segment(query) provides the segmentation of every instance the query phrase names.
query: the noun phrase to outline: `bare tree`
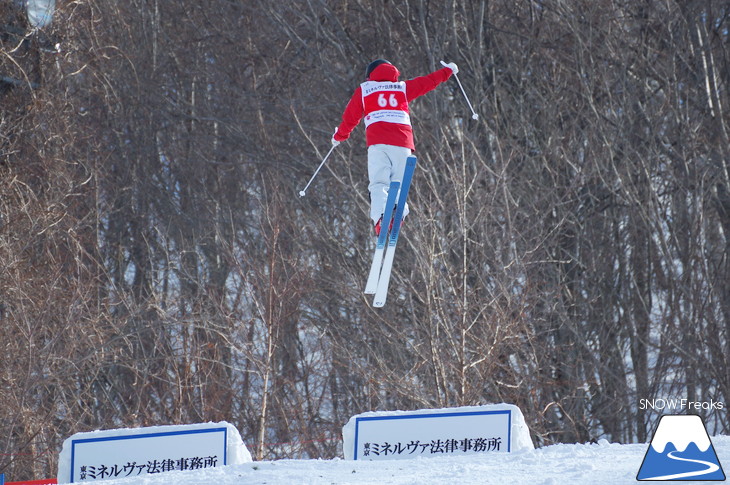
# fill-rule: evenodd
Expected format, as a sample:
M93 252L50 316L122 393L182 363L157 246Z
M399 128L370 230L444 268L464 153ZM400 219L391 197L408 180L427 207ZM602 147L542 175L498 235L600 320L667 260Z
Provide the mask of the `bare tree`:
M638 407L639 399L670 397L727 401L730 304L727 52L727 5L709 1L418 1L213 2L184 7L173 2L58 2L53 24L32 32L14 1L0 1L5 22L0 33L0 330L4 356L0 379L7 392L0 406L0 425L6 437L0 467L17 479L52 474L60 441L74 432L98 428L218 420L233 421L259 458L336 456L341 425L353 414L367 410L512 402L523 408L537 444L605 438L623 442L644 441L659 414ZM480 119L474 121L453 81L413 103L419 162L386 309L374 311L361 293L373 243L368 226L365 147L361 126L335 153L303 199L295 196L326 150L345 103L372 58L390 58L407 78L438 68L440 59L456 61ZM727 415L701 409L713 432L727 432Z

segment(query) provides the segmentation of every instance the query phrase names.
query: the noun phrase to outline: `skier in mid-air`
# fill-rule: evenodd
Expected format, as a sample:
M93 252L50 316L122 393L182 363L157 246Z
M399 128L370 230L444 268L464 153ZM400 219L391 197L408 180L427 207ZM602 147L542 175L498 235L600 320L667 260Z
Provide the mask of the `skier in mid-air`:
M412 127L410 120L408 102L432 90L458 72L457 66L453 63L445 64L446 67L426 75L402 82L397 82L401 72L391 63L383 59L377 59L368 65L366 72L366 81L355 90L343 114L341 123L337 128L332 138L334 147L349 137L352 131L364 117L366 128L366 141L368 148L368 170L371 205L370 216L373 222L375 235L379 235L390 182L402 180L407 159L415 149ZM404 208L403 217L408 213L407 203Z

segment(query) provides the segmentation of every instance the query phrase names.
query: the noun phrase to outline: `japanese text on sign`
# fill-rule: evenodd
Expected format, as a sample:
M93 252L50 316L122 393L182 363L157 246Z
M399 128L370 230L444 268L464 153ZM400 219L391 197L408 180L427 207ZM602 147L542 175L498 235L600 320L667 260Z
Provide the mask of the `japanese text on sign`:
M123 478L133 476L138 476L144 474L153 474L179 470L177 471L192 470L215 467L218 465L218 456L209 456L205 457L196 457L173 459L150 460L146 463L129 462L123 465L118 464L84 465L80 465L79 480L96 480L112 478Z
M382 443L364 443L363 456L369 456L374 455L378 456L399 455L446 454L460 452L483 452L500 451L500 447L502 442L501 438L495 438L436 439L429 442L422 442L418 440L413 440L406 444L401 442L393 443L384 442Z

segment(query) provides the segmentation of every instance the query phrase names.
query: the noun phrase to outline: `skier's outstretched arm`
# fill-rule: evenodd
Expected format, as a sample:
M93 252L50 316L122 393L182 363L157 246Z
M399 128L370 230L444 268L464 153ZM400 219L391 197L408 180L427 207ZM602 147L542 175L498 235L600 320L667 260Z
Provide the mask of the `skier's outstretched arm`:
M343 114L341 123L338 127L333 136L333 140L340 142L346 140L350 135L353 130L359 123L364 115L364 109L362 99L362 91L360 86L355 91L347 105Z
M440 84L448 80L451 76L453 72L451 68L445 67L427 75L419 77L406 81L406 95L409 102L414 99L427 93L436 88Z

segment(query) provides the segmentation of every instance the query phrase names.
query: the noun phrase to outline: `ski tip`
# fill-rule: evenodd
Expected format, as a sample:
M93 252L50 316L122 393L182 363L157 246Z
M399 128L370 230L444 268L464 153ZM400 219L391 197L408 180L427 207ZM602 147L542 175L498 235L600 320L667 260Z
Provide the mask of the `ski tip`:
M377 308L381 308L384 307L385 303L385 301L374 301L373 303L373 307Z

